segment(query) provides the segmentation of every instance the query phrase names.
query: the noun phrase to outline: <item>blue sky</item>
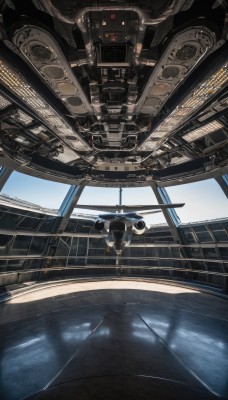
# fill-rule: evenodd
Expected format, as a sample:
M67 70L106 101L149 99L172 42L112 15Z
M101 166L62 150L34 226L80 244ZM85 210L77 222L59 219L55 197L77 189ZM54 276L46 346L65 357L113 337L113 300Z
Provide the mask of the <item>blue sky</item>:
M167 190L172 202L184 202L185 206L181 209L175 209L182 222L190 222L208 220L218 218L228 217L228 201L220 187L214 179L167 188ZM3 189L2 193L15 197L26 200L44 207L56 209L59 208L70 186L37 178L14 172L10 177ZM119 198L119 189L86 187L83 192L79 202L81 204L98 204L114 205L118 204ZM132 188L123 189L123 204L129 205L136 204L157 204L156 198L150 187ZM164 223L165 221L162 213L148 217L148 223Z
M45 207L54 209L59 208L60 205L71 185L60 184L55 182L37 178L27 175L16 172L13 172L2 189L2 193L8 195L12 197L16 197Z
M228 218L228 201L224 193L217 182L213 179L203 181L167 188L167 191L172 202L185 202L185 207L178 209L178 214L182 222L188 222L201 221L213 219L218 218Z

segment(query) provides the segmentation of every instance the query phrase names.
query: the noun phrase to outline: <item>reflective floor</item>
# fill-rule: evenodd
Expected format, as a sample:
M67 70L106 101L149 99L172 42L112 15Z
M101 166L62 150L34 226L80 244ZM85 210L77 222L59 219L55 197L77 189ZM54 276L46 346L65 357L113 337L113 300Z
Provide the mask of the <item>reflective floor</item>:
M0 304L0 356L1 364L0 387L0 398L9 400L34 399L157 399L209 399L228 398L228 302L219 297L184 288L160 284L129 281L105 281L101 282L73 283L52 287L16 297L5 303Z

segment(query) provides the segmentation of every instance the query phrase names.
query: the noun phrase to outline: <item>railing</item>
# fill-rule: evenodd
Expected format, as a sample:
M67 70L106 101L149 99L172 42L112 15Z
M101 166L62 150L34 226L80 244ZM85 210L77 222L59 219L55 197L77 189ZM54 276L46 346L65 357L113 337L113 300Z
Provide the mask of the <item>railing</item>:
M224 219L187 224L183 224L178 228L183 238L182 242L175 242L167 225L154 226L144 236L134 236L130 246L126 248L120 257L116 257L115 253L107 251L106 245L102 234L91 230L93 223L87 220L71 219L66 231L61 233L55 233L52 229L58 217L53 209L53 214L37 213L38 209L25 211L16 209L8 203L6 208L1 208L0 217L0 287L35 280L39 281L61 277L96 276L106 275L145 276L156 278L190 280L227 290L228 280L228 220ZM28 229L31 220L34 224L34 228ZM2 200L5 196L0 196Z

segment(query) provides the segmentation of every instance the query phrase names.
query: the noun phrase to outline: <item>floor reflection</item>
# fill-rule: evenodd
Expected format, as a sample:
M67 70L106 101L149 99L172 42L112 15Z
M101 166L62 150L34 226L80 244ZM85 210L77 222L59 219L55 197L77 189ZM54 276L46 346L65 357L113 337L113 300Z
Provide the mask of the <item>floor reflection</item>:
M60 384L98 377L148 377L181 384L192 390L203 390L207 388L221 396L228 396L228 329L227 302L218 298L192 291L184 292L168 288L165 294L164 285L155 285L155 291L121 289L89 291L84 293L68 293L67 297L55 296L40 300L37 292L33 303L32 294L29 303L6 303L0 307L3 312L1 321L0 346L1 371L0 378L0 398L8 400L20 400L48 386L53 387ZM158 291L159 286L162 286L162 292ZM25 316L28 311L29 318ZM25 296L29 301L29 295ZM3 324L4 318L7 323ZM54 288L51 289L52 296Z

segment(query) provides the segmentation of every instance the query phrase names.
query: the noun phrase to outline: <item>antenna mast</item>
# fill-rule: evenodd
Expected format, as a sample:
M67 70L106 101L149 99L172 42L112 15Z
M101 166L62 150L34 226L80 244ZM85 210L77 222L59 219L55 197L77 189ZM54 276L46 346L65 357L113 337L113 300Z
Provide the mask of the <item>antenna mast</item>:
M119 206L123 205L122 204L122 188L120 185L119 194Z

